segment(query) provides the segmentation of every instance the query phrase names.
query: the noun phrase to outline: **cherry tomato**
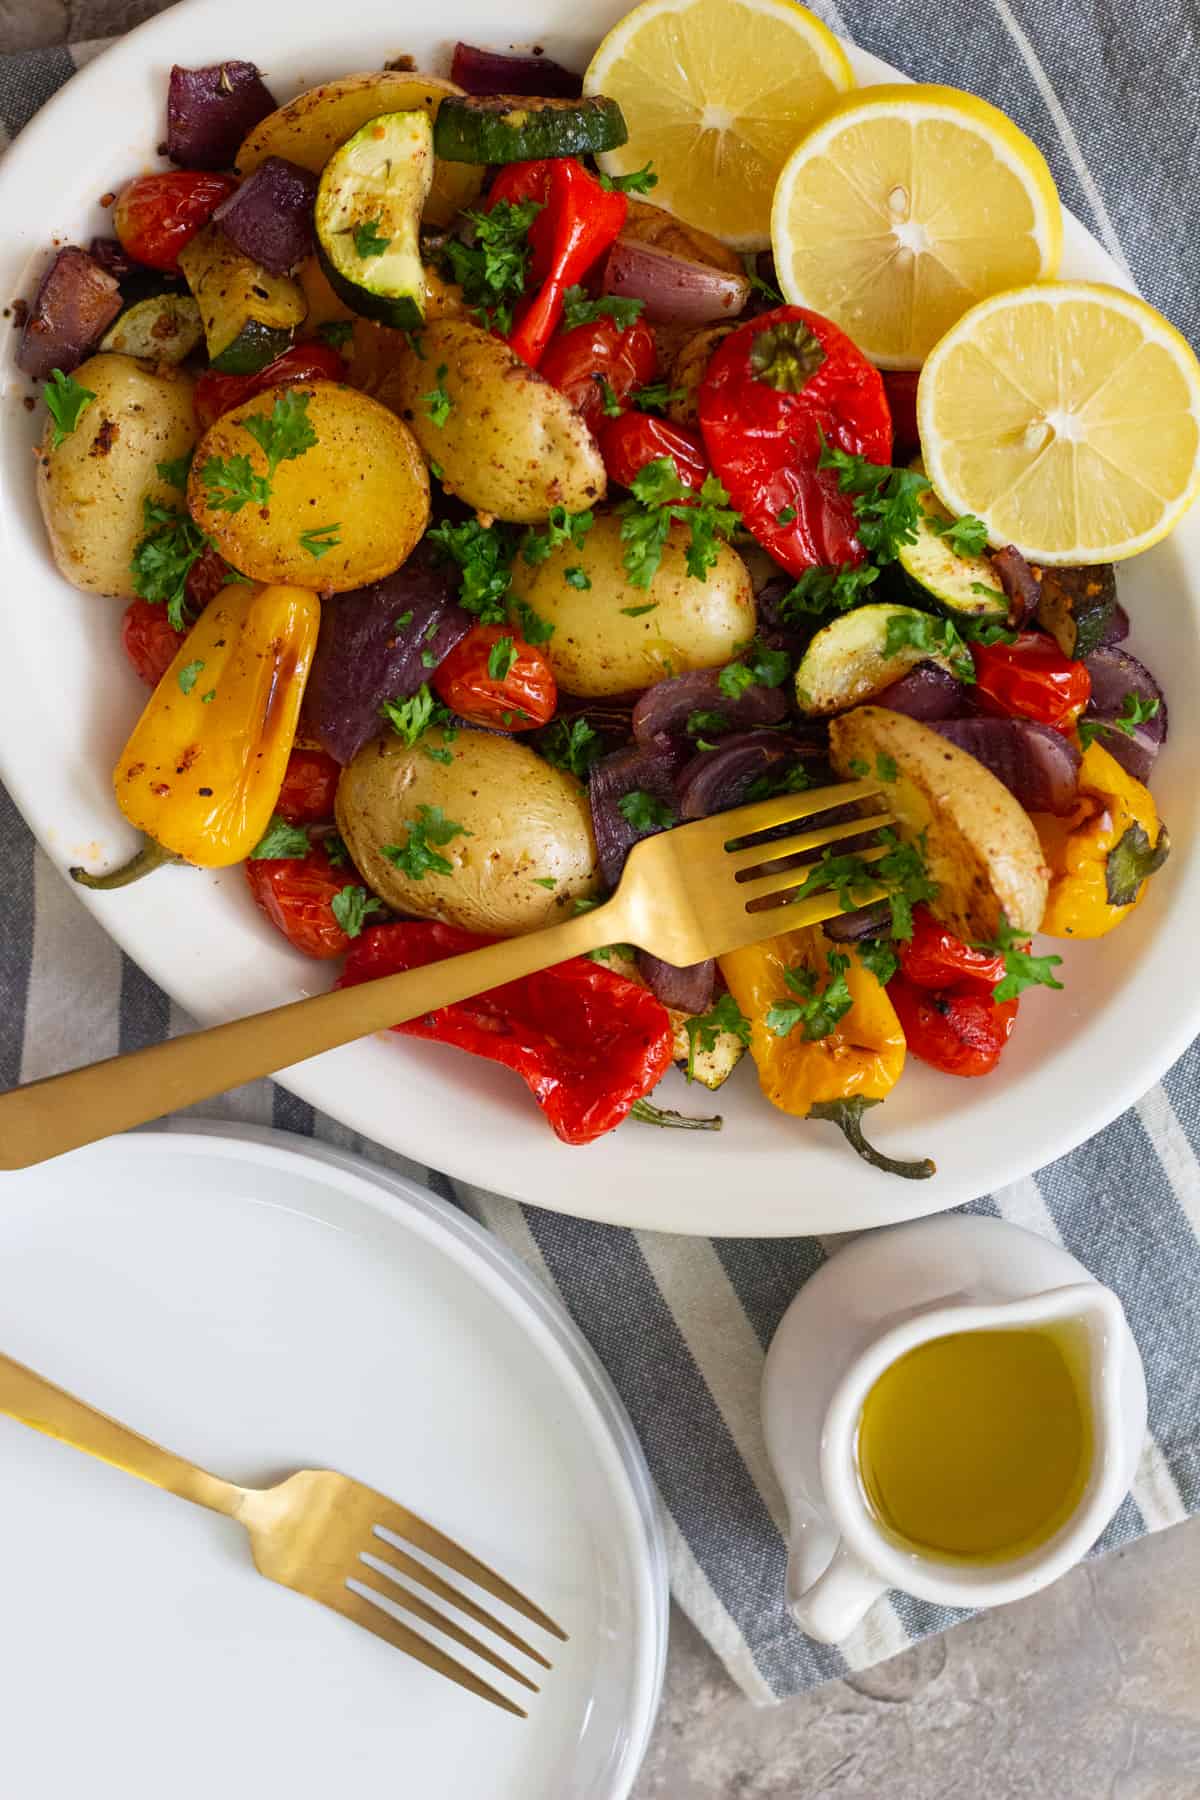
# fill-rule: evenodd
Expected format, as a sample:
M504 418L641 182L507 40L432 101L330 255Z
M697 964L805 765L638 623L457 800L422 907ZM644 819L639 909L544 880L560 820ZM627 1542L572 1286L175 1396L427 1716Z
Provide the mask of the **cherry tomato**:
M207 546L192 565L186 578L185 589L188 608L192 615L198 614L226 585L230 573L229 566L221 555L211 546Z
M122 625L122 645L137 675L151 687L156 687L169 667L187 634L174 628L169 622L166 605L136 598L126 609Z
M168 273L177 273L177 255L206 223L220 202L237 188L235 178L217 173L175 170L136 177L120 192L113 213L114 229L123 249L136 262Z
M698 434L652 415L631 411L619 417L605 420L597 435L609 480L628 488L637 474L646 464L664 456L671 457L683 486L699 489L710 471L707 454Z
M262 370L250 375L226 375L210 370L200 376L193 391L193 405L200 430L204 431L221 415L271 387L310 382L315 380L344 381L347 371L345 359L332 347L316 340L305 340L292 346Z
M888 984L887 992L904 1031L909 1052L945 1073L966 1077L984 1076L994 1070L1015 1023L1019 1001L995 1002L990 983L966 980L935 990L918 987L899 974Z
M1040 631L1019 632L1014 644L971 645L976 675L975 697L985 712L1004 716L1026 718L1068 734L1091 697L1091 678L1084 664L1067 657L1052 638Z
M538 367L543 377L563 393L594 432L604 423L606 397L598 378L604 378L617 402L627 402L634 391L652 381L656 365L655 341L651 328L639 319L622 331L611 317L602 316L591 323L560 332L551 341Z
M558 689L549 662L541 650L527 643L502 624L473 626L437 668L432 680L436 692L449 708L470 723L516 732L544 725L554 716Z
M311 957L327 960L344 954L352 941L333 915L332 900L348 885L355 885L356 875L348 866L334 867L323 847L315 844L304 858L248 860L244 866L251 893L265 916L295 947Z
M920 374L919 370L883 371L883 382L892 420L894 443L893 455L898 462L908 460L918 452L920 444L916 407L917 388Z
M324 751L313 748L296 748L291 752L275 810L290 824L301 825L321 823L332 819L334 815L334 799L341 767Z
M999 982L1005 974L1005 960L1001 953L975 949L965 943L935 919L926 907L918 905L913 912L913 934L910 940L898 946L901 973L911 983L923 988L938 989L968 977L990 985Z

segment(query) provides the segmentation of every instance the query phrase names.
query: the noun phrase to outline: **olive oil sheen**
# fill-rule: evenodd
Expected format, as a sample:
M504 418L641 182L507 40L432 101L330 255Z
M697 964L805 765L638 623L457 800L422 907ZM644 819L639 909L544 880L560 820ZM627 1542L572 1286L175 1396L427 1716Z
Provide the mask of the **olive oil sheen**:
M907 1548L963 1562L990 1563L1017 1557L1047 1541L1071 1516L1083 1495L1092 1463L1093 1437L1087 1390L1087 1351L1082 1331L1071 1325L960 1332L933 1339L902 1356L877 1379L864 1402L857 1434L858 1469L866 1499L879 1524Z

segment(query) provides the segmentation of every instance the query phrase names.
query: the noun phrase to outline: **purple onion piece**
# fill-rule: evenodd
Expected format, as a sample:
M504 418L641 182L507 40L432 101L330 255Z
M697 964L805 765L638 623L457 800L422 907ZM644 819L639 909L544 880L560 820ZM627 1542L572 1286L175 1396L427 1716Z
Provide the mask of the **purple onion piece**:
M964 696L963 685L944 668L924 661L873 698L872 704L896 711L919 721L931 722L952 717L961 710Z
M754 683L735 699L726 698L719 688L720 670L693 671L661 681L645 692L633 707L632 732L641 744L649 742L657 735L685 732L688 720L694 712L718 713L725 724L700 732L704 738L716 737L724 731L749 729L782 723L788 713L788 703L784 690Z
M271 155L218 206L212 217L237 250L272 273L287 274L312 253L314 245L313 211L320 178L293 162Z
M826 936L838 942L856 943L885 931L891 933L891 908L885 900L849 913L841 913L822 923L822 929Z
M545 56L504 54L470 45L460 41L455 44L450 79L469 94L479 96L508 94L571 99L579 97L582 91L582 77Z
M376 584L330 598L323 604L319 640L304 701L305 727L340 764L348 764L362 747L387 728L380 711L383 701L410 699L471 627L473 619L457 604L450 567L421 546L400 569Z
M610 888L616 888L630 850L643 837L656 835L661 826L643 832L631 825L619 808L620 800L634 791L648 794L673 821L677 815L676 779L687 752L665 737L644 746L631 746L601 759L590 771L589 795L601 877Z
M1069 812L1076 801L1080 760L1079 751L1062 733L1028 720L976 718L938 721L931 726L940 735L981 762L1030 811L1045 811L1062 816Z
M1109 647L1123 643L1128 638L1131 628L1130 618L1125 608L1118 601L1103 631L1099 647Z
M1023 625L1035 612L1040 596L1040 584L1030 564L1015 546L1009 545L992 554L993 568L1009 601L1008 625L1014 628Z
M617 238L602 266L600 292L620 298L643 300L643 316L648 322L701 326L737 317L751 292L748 277L709 264L682 258L634 238Z
M23 373L35 378L46 378L56 367L66 374L78 366L121 309L122 302L117 280L80 247L68 246L59 251L44 275L25 322L16 361Z
M135 264L115 237L111 238L96 237L91 240L88 253L97 264L120 283L135 272L140 265Z
M776 732L762 731L732 735L719 740L715 748L694 755L680 773L677 786L680 821L702 819L753 799L751 791L759 780L782 776L795 762L817 760L822 753L818 745Z
M1146 666L1127 651L1110 646L1099 649L1086 658L1084 664L1091 679L1091 697L1084 717L1114 720L1121 716L1127 696L1131 694L1144 703L1158 702L1156 711L1138 727L1150 741L1159 744L1165 741L1168 733L1168 717L1166 701L1161 687ZM1110 732L1104 734L1105 748L1110 747L1109 739L1119 734Z
M715 988L716 962L712 959L679 968L644 951L639 951L637 959L639 970L652 992L668 1008L693 1014L705 1013L711 1007Z
M223 169L232 167L243 138L276 108L276 102L253 63L234 60L199 68L172 67L168 84L166 152L171 161L187 169Z

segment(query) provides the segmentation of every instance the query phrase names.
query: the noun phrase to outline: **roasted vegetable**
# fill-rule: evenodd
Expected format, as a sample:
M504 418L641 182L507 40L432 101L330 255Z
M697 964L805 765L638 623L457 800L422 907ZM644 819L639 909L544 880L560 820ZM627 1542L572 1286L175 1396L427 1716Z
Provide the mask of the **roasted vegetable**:
M582 91L582 77L543 55L515 55L502 53L458 41L454 47L451 70L452 78L461 91L471 94L524 94L576 99Z
M1064 654L1072 658L1085 658L1101 646L1117 606L1115 571L1112 564L1071 568L1043 568L1035 571L1039 587L1036 615L1037 623L1054 637Z
M321 175L315 217L319 261L334 291L356 312L395 329L416 329L424 317L425 282L420 251L420 222L433 174L432 130L428 113L421 110L387 114L368 122L333 154Z
M226 174L173 170L137 176L122 189L113 208L113 225L122 248L135 263L171 276L179 274L179 254L208 224L219 203L233 192L237 183Z
M188 169L216 170L230 167L243 136L276 108L274 99L253 63L233 60L197 68L172 67L168 86L166 154L172 161Z
M1009 603L990 558L983 554L969 554L956 549L952 515L943 507L930 487L919 495L916 540L899 545L898 562L920 605L932 605L950 617L1001 624L1007 619ZM912 466L923 475L924 467L919 459Z
M313 211L319 183L309 170L276 156L266 158L217 209L212 218L232 245L246 257L275 276L291 274L314 250Z
M438 157L454 162L479 165L504 164L558 157L591 155L615 148L628 141L628 130L620 107L615 101L601 95L568 99L539 96L505 95L479 96L448 97L439 107L434 128L434 148Z
M56 368L67 374L76 368L120 311L122 303L118 283L91 255L76 246L68 246L57 253L42 279L25 321L16 360L21 372L35 378L47 377Z
M953 677L971 673L971 664L945 651L925 628L931 623L927 616L912 608L885 603L863 605L835 617L813 636L795 672L796 701L803 713L812 716L832 714L877 697L921 663L934 663ZM901 628L910 627L906 638Z
M161 364L173 365L184 361L202 342L204 334L199 308L189 296L171 291L137 301L120 313L101 339L100 349Z
M273 275L239 250L216 225L209 225L192 239L180 253L179 262L201 313L211 367L228 374L249 374L259 371L287 349L295 331L305 317L306 306L301 288L287 276Z
M1065 819L1039 813L1035 823L1050 873L1049 892L1041 928L1046 935L1068 938L1101 937L1121 922L1145 896L1147 879L1166 859L1170 843L1149 790L1125 771L1099 742L1093 742L1084 753L1079 778L1079 798L1075 808Z

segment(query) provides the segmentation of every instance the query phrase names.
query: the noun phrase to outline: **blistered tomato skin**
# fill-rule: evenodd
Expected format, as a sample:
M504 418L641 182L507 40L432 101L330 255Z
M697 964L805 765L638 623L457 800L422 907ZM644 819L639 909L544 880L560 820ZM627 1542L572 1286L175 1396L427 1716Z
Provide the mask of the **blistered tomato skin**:
M439 665L431 683L440 699L463 721L497 730L514 732L533 729L551 721L557 704L557 684L549 663L540 649L527 643L505 625L475 625ZM500 673L493 673L503 663L509 665Z
M977 683L971 693L982 709L994 715L1028 719L1069 734L1091 697L1091 678L1084 663L1067 658L1053 638L1039 631L1019 632L1013 644L971 645Z
M222 200L235 190L237 183L233 177L214 173L177 170L136 177L119 194L113 213L114 229L123 249L133 261L167 273L178 273L177 261L179 253L206 223Z
M314 748L297 748L291 752L275 811L291 825L305 825L329 822L334 818L334 803L340 768L334 759L322 750Z
M137 598L126 608L122 625L122 645L129 660L139 677L150 687L156 687L170 666L186 636L185 632L177 630L169 623L166 606Z
M606 396L600 381L605 381L616 403L626 404L636 390L652 382L656 365L655 341L650 328L639 320L622 331L611 317L603 316L594 321L559 333L550 343L538 368L544 378L564 393L592 430L597 431L606 420L605 406Z
M628 489L642 467L664 456L671 458L682 486L699 490L710 471L705 446L697 433L652 415L639 412L628 412L619 417L604 420L598 432L598 439L609 480Z
M250 859L244 865L251 892L261 911L293 947L314 958L326 961L342 955L350 948L351 939L338 923L331 908L334 898L356 877L346 866L335 867L322 847L316 844L304 858Z

